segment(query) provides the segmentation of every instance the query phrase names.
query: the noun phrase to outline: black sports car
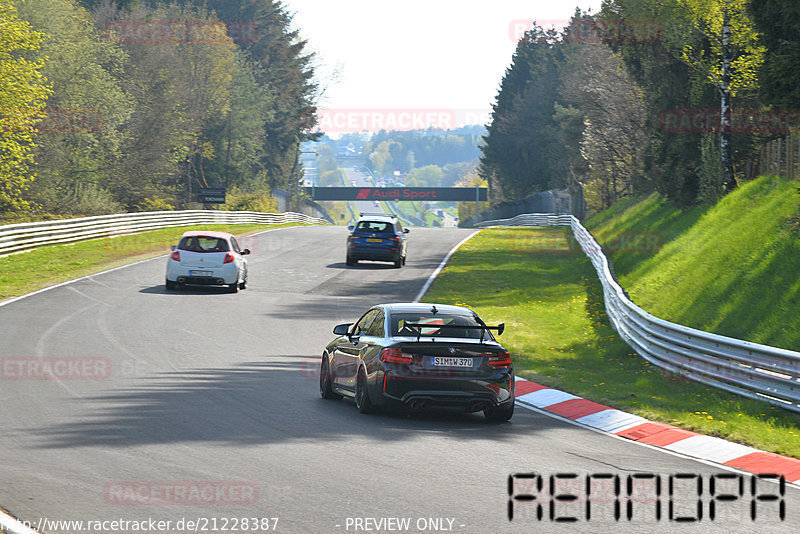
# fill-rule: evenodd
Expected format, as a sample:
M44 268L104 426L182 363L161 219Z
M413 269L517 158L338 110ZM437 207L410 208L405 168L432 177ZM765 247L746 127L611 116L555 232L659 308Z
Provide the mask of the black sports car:
M495 339L491 331L502 333L504 326L488 326L471 310L457 306L414 303L376 305L369 309L357 322L337 325L333 331L338 337L326 346L320 366L320 393L324 399L339 399L343 396L353 397L358 410L363 413L373 412L386 405L403 405L415 410L432 405L446 405L459 407L469 412L483 411L487 421L507 421L512 417L514 409L514 374L510 355Z

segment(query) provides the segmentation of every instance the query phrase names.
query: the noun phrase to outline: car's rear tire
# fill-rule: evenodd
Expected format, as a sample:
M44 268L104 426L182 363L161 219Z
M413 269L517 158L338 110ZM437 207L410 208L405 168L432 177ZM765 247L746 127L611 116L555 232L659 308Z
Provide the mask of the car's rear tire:
M353 259L349 256L347 256L346 261L346 265L349 266L357 265L358 261Z
M323 399L336 400L341 399L341 395L333 391L330 373L330 369L327 356L323 356L320 371L320 394Z
M177 288L177 283L173 281L167 280L165 280L165 284L166 290L176 290Z
M406 256L403 256L402 259L402 264L405 265L406 265Z
M365 414L373 413L376 411L375 407L370 398L367 385L366 375L362 367L359 371L357 378L356 390L354 400L357 408L360 413Z
M239 284L239 289L243 290L246 289L246 285L247 281L246 279L240 283Z
M237 293L239 289L239 284L237 281L236 283L228 285L228 291L231 293Z
M402 258L398 258L394 263L394 268L401 268L403 263L403 262Z
M487 422L494 423L501 423L510 420L513 415L515 403L511 402L508 407L498 407L484 410L484 415Z

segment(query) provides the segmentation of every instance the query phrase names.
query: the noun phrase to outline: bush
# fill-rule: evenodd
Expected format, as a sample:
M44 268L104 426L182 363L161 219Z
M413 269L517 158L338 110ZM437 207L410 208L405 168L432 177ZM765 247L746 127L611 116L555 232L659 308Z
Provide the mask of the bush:
M250 211L266 213L275 213L279 212L277 199L276 199L265 193L252 192L244 191L236 186L227 191L226 196L226 203L220 206L220 209L224 211Z
M175 210L175 206L169 203L163 198L151 198L146 198L140 203L137 206L138 211L146 212L147 211L170 211Z
M44 211L60 215L68 215L87 216L122 213L126 212L124 205L116 201L111 193L100 186L90 183L75 183L57 191L51 190L39 200Z

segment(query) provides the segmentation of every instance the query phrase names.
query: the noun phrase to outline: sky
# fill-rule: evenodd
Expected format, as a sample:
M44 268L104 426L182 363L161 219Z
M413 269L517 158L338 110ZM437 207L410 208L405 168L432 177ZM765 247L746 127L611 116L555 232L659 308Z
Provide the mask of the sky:
M318 103L323 130L333 133L367 130L406 129L431 126L444 128L486 123L505 70L509 66L519 35L535 20L545 27L563 25L578 7L597 12L601 0L283 0L288 12L294 14L293 25L317 55L316 64L317 80L324 90Z

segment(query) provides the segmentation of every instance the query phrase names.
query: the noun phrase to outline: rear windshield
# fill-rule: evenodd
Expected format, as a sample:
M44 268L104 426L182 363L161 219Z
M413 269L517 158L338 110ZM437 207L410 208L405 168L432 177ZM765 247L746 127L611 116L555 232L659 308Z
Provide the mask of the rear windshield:
M422 336L464 338L476 339L481 338L482 329L469 327L482 326L475 316L460 315L433 314L429 313L399 313L391 315L391 327L393 336L410 336L415 337L420 329ZM489 331L483 331L483 340L494 340ZM406 326L407 323L427 325L420 328ZM439 328L443 325L458 326L464 328Z
M225 252L229 251L229 247L227 241L221 238L206 236L192 236L182 238L177 249L194 252Z
M355 229L364 231L380 233L393 233L394 229L394 225L392 223L381 221L359 221Z

